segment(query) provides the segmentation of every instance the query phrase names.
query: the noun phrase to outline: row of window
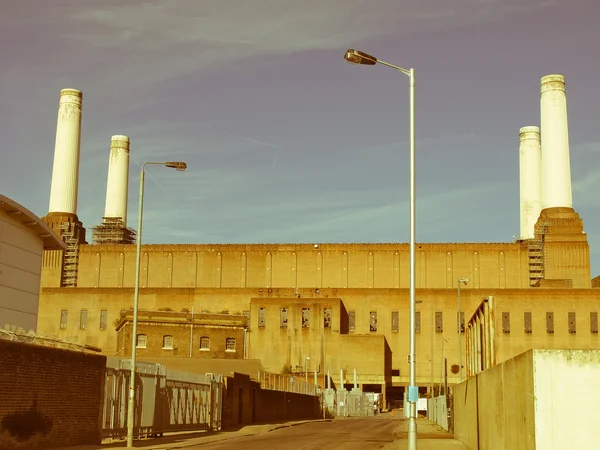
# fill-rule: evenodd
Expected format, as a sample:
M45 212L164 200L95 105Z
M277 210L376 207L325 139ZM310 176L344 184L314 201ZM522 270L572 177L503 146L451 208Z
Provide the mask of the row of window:
M569 333L574 334L577 332L577 323L576 312L568 312L567 319L568 329ZM533 333L532 312L524 312L524 318L523 322L524 326L524 331L527 335ZM546 322L546 333L553 334L555 330L554 312L546 312L545 316ZM502 312L502 330L504 334L510 334L511 330L511 325L510 312ZM598 312L590 312L590 334L598 334L599 325L598 320Z
M164 335L162 341L162 349L174 349L174 337L171 335ZM136 339L136 348L147 348L147 334L137 334ZM210 350L210 337L204 336L200 338L200 350L206 351ZM226 351L236 351L236 338L226 338Z
M88 313L87 309L82 309L80 312L79 327L82 331L88 329ZM107 328L108 310L100 310L99 330L106 330ZM61 310L60 323L60 329L66 329L68 321L68 310Z

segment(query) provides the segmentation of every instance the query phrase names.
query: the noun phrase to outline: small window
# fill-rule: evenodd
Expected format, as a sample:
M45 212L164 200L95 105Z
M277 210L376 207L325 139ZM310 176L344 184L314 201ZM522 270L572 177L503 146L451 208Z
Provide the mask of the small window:
M68 314L68 310L61 310L60 323L60 329L66 329L67 327Z
M569 312L568 315L568 321L569 333L571 334L575 334L576 332L576 313L574 312Z
M421 321L421 316L420 311L415 311L415 331L416 333L420 333Z
M288 326L288 312L287 308L281 308L280 313L280 328L287 328Z
M510 313L508 312L503 312L502 315L502 330L504 334L509 334L510 332Z
M593 334L598 334L598 313L596 312L590 312L590 332Z
M302 308L302 328L309 328L310 312L310 308Z
M146 348L147 346L147 335L143 334L138 334L136 340L136 347L139 348Z
M438 312L435 313L435 322L436 332L439 333L443 333L443 313L438 311Z
M200 338L200 350L209 350L210 348L210 338L206 336Z
M377 332L377 312L375 311L371 311L370 314L370 332Z
M392 369L391 374L391 376L394 376L399 377L400 375L400 369Z
M266 309L264 308L259 308L258 321L258 327L265 327L266 323Z
M355 311L353 310L348 312L349 326L349 332L355 332L355 316L356 318Z
M391 327L392 332L398 332L399 330L399 312L397 311L392 311L392 315L391 320L392 320Z
M106 330L107 328L107 310L101 310L100 315L100 330Z
M231 352L235 352L236 350L236 339L234 338L227 338L226 341L226 351Z
M524 331L527 335L532 333L532 313L530 312L524 312Z
M460 332L463 333L465 332L465 315L464 311L461 311L458 319L458 325L460 329Z
M80 329L82 330L86 330L87 328L87 319L88 311L86 310L81 310L80 315Z
M324 328L331 328L332 310L332 308L324 308Z
M174 347L174 340L172 335L167 335L163 336L163 349L167 349L172 350Z
M547 312L546 315L546 323L547 333L549 334L553 334L554 332L554 316L553 312Z

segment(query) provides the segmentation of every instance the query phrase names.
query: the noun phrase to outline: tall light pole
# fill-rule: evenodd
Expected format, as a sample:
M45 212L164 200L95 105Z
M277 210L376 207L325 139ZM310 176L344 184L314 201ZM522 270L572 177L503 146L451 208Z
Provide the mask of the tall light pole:
M462 278L458 280L457 311L457 338L458 353L459 365L459 378L461 383L463 381L462 368L463 370L462 359L462 341L461 337L462 333L461 312L461 284L467 285L470 279L466 278Z
M408 450L416 450L417 443L416 411L418 399L418 389L416 385L415 334L415 327L416 323L415 316L416 304L415 299L416 295L415 246L416 216L416 194L415 171L415 72L413 68L405 69L380 60L370 55L354 49L349 49L344 56L347 61L354 64L369 65L381 64L401 72L409 77L410 95L410 208L410 341L409 360L410 382L408 393L409 409L408 446Z
M146 165L160 165L175 169L178 171L185 171L187 167L186 162L156 162L151 161L143 163L140 177L140 188L138 218L138 223L136 249L136 265L135 278L134 299L133 314L132 343L130 369L130 386L128 404L127 429L127 448L133 448L134 411L135 407L135 380L136 358L137 336L138 305L139 295L140 261L141 250L142 230L143 201L144 195L144 178Z
M305 379L306 385L308 382L308 362L310 361L310 357L308 356L306 356L305 361Z

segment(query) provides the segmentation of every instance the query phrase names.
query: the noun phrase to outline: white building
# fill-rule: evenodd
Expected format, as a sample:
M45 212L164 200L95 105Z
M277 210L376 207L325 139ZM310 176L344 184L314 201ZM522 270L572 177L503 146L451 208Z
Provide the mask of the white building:
M27 331L32 330L36 331L42 260L44 250L64 250L64 244L60 237L45 224L41 219L18 203L0 194L0 328L10 325L20 327Z

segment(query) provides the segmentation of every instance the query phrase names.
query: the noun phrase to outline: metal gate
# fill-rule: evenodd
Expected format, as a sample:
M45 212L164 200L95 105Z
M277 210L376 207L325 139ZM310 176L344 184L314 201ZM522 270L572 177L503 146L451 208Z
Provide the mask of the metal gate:
M134 435L140 437L144 436L161 435L165 432L187 430L220 430L222 414L223 377L210 374L203 375L169 371L164 365L140 362L136 364ZM105 375L105 385L102 430L103 438L120 438L127 435L127 418L130 375L130 360L108 357Z

